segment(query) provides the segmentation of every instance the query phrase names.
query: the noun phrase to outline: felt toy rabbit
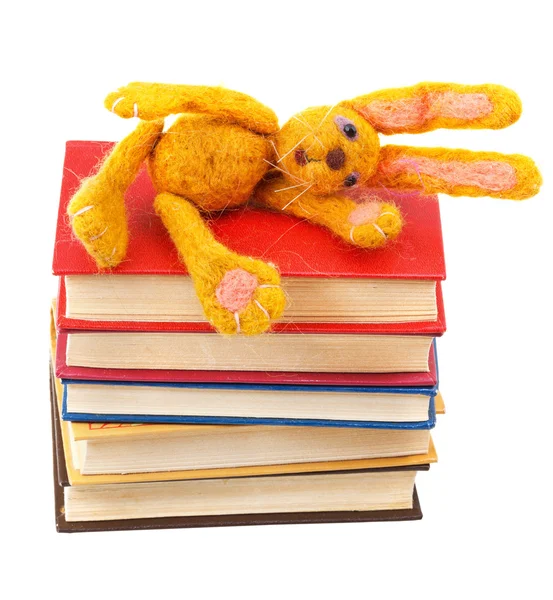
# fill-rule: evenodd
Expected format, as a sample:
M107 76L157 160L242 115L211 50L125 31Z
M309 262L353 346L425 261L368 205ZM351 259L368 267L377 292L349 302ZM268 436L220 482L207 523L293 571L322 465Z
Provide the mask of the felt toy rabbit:
M214 239L201 214L220 211L253 201L274 210L284 211L326 227L349 244L375 249L399 236L403 217L395 205L370 198L370 187L455 195L524 199L537 193L542 177L531 159L520 155L402 146L380 146L378 134L419 133L439 128L503 128L518 120L522 107L516 93L501 86L430 83L372 93L331 106L310 108L293 117L282 128L271 110L245 94L217 87L132 83L107 96L104 106L124 118L139 117L137 128L114 148L95 175L85 180L67 208L74 232L101 269L116 267L125 256L128 238L124 195L145 159L157 194L155 206L191 276L208 320L221 333L257 334L267 330L284 309L285 299L276 268L261 261L235 254ZM182 114L168 130L163 133L163 118L172 114Z

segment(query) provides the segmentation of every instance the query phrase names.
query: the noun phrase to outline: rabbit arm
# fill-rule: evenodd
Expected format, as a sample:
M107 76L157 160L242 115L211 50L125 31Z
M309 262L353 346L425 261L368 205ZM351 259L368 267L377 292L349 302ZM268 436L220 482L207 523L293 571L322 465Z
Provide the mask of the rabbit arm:
M381 198L369 197L363 202L355 202L349 198L340 194L324 196L310 194L307 188L289 185L281 177L260 182L255 191L254 198L257 203L287 213L327 228L347 243L366 248L375 248L383 246L390 240L395 239L402 229L402 219L399 210L393 204L382 202Z
M104 106L122 118L138 117L143 120L153 120L173 114L188 113L200 113L213 115L261 134L270 134L278 131L278 119L273 111L248 95L220 87L162 84L156 83L133 82L106 96Z
M426 194L443 193L453 196L486 196L519 200L529 198L538 192L542 181L540 173L532 160L524 155L506 155L495 152L477 152L439 148L420 148L389 145L381 148L377 172L367 185L404 190L418 190Z
M482 128L497 129L509 126L519 118L522 108L520 100L516 93L505 87L493 84L473 85L465 85L449 83L422 83L409 87L383 90L355 98L341 104L354 109L366 119L378 132L386 134L407 133L421 133L441 128L457 129L462 128L478 129Z

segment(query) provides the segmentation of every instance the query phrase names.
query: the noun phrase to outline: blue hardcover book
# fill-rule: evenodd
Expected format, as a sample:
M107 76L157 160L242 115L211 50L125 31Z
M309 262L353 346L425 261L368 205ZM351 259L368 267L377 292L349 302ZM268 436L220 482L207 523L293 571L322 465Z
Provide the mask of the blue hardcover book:
M434 398L438 387L398 387L310 386L244 384L111 382L72 380L63 380L64 392L62 416L64 420L90 422L171 423L233 425L267 425L374 428L385 429L431 429L435 424Z

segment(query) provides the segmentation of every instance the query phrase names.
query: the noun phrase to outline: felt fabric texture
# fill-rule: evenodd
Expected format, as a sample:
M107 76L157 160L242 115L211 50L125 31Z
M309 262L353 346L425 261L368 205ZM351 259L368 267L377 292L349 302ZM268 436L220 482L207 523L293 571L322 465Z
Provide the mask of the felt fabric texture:
M427 194L444 193L453 196L467 196L474 197L483 196L519 200L529 198L537 193L542 182L540 174L535 164L530 158L520 155L506 155L494 152L473 152L465 150L453 150L442 148L419 148L389 145L382 148L377 172L373 178L372 185L382 185L390 189L418 190Z
M347 243L366 248L376 248L381 247L398 236L401 230L403 221L400 212L396 206L390 203L374 202L370 197L359 203L339 194L322 197L307 192L298 197L298 189L285 189L286 185L285 179L280 177L266 180L256 188L254 199L258 203L276 210L283 210L296 216L326 227Z
M272 147L264 137L240 126L208 115L186 115L179 118L159 140L149 158L148 165L151 178L156 190L170 192L187 198L203 210L208 211L220 210L244 204L251 195L255 186L269 169L268 161L272 156Z
M456 129L461 128L482 128L497 129L507 127L519 119L522 108L521 101L515 92L502 86L493 84L475 85L464 85L449 83L421 83L411 87L382 90L344 102L343 105L354 109L366 119L378 132L386 134L403 133L420 133L440 128Z
M280 276L275 268L259 260L238 255L216 241L196 207L184 198L168 193L161 193L156 197L155 206L194 282L195 288L207 318L218 331L225 334L241 333L249 335L261 333L269 328L272 319L280 317L285 307L286 299L280 284ZM247 284L242 273L238 276L232 276L232 272L237 270L244 271L251 276Z
M357 184L363 186L375 171L379 156L380 143L377 134L371 125L353 110L343 107L334 107L323 106L308 109L291 118L273 138L275 153L273 164L289 181L289 185L300 184L312 194L321 196L333 194L343 189L346 179L354 172L359 174ZM353 139L344 134L344 127L351 124L355 126L357 134Z
M142 120L154 120L171 115L188 113L218 116L224 121L235 124L260 134L270 134L278 131L278 119L272 110L248 95L220 87L133 82L108 95L104 102L106 108L123 118L138 117Z
M537 194L542 179L533 161L525 156L438 148L415 148L389 145L381 148L378 133L420 133L439 128L502 128L518 120L522 108L517 94L502 86L429 83L371 93L332 106L312 107L292 117L280 130L274 112L249 96L225 88L134 82L106 96L105 107L123 118L137 117L141 120L134 132L117 145L94 176L85 180L67 208L76 235L101 268L114 268L125 256L128 238L123 195L145 159L157 194L155 206L191 276L208 320L222 333L257 334L267 330L284 309L285 299L276 268L261 261L235 254L214 239L201 214L242 205L250 199L270 209L286 212L326 227L346 243L366 248L378 248L400 235L403 219L395 205L364 196L363 190L376 187L458 195L521 199ZM183 113L165 133L161 117Z
M163 120L149 122L141 122L135 130L117 145L99 168L97 174L82 181L81 186L70 202L67 212L75 235L83 244L100 268L113 268L125 258L128 242L128 233L124 199L124 194L136 176L140 167L151 151L163 128Z
M226 272L216 289L216 295L219 302L224 308L234 313L243 310L251 300L254 292L259 284L257 278L253 275L242 269L234 269Z

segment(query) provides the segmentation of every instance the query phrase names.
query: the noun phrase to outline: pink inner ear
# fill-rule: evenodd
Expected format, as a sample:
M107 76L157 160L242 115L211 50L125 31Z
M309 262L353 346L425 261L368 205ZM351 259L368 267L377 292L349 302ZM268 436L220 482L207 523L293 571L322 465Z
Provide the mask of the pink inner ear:
M461 94L453 92L433 93L392 101L376 100L359 109L360 113L376 128L396 130L421 127L430 120L438 117L453 118L470 121L486 115L493 111L493 105L487 96L481 93L475 93Z
M360 112L375 128L396 129L415 127L423 122L427 109L424 99L420 97L415 97L394 101L373 101L366 106L361 108Z
M507 163L496 161L476 161L472 162L452 161L441 161L419 156L400 159L393 161L380 163L379 170L386 175L397 175L412 172L438 178L450 184L460 186L474 186L483 190L498 191L503 191L511 189L516 185L517 181L515 169Z
M456 118L466 120L471 120L488 114L493 111L493 105L485 93L477 93L461 94L452 92L430 94L430 117L437 116L449 118Z

